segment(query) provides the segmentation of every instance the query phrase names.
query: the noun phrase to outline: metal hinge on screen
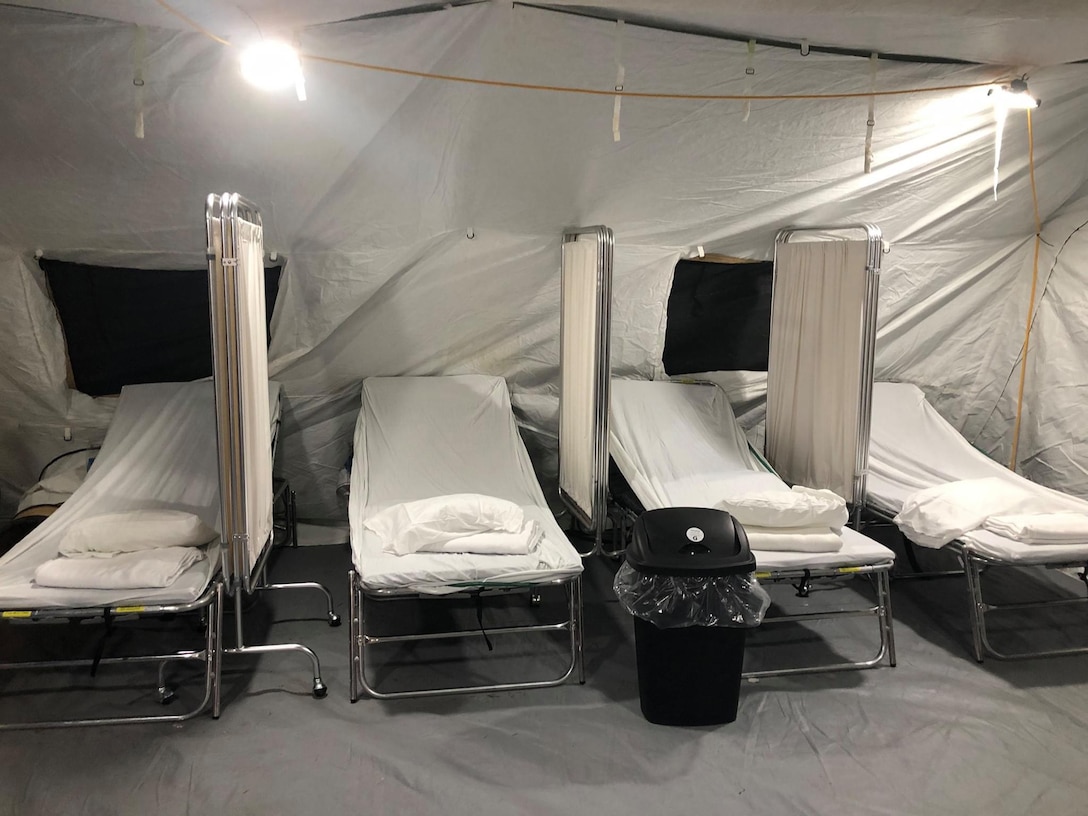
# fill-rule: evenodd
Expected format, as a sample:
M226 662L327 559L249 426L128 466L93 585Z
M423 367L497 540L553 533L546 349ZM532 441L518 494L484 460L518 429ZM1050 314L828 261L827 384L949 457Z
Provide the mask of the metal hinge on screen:
M223 258L221 264L225 267L237 267L237 259L233 258Z

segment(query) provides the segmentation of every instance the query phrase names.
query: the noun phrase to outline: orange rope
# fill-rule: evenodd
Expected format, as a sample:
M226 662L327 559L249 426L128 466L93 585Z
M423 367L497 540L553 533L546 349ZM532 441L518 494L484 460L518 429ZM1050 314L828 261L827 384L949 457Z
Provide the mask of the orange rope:
M1033 134L1031 110L1027 111L1028 146L1029 150L1029 175L1034 212L1035 234L1033 266L1031 288L1027 313L1024 339L1021 351L1020 376L1009 469L1015 471L1017 462L1018 446L1021 424L1030 335L1032 327L1038 278L1039 257L1041 244L1041 223L1035 177Z
M195 30L216 42L223 45L230 46L231 42L219 37L203 27L196 22L173 7L164 0L157 0L160 6L185 22Z
M349 67L413 77L494 87L600 96L652 99L667 99L697 101L744 101L805 100L867 98L874 96L893 96L987 87L1001 80L974 83L894 90L819 94L760 95L756 94L694 94L650 92L548 85L491 80L389 67L303 53L302 59Z

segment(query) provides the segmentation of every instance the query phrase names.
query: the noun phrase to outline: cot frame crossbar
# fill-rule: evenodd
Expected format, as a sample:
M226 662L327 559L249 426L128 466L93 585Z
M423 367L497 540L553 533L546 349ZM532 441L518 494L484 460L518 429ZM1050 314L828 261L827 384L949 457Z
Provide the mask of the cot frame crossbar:
M585 684L582 588L581 575L525 583L456 585L463 591L450 595L431 596L404 589L370 589L364 586L360 573L353 569L348 572L350 601L350 701L355 704L363 694L378 699L422 698L552 687L564 684L575 673L580 684ZM399 643L516 634L553 634L558 632L568 632L569 659L563 671L555 677L512 682L482 683L459 686L422 688L402 691L383 691L367 676L368 655L374 647ZM376 636L367 631L368 610L371 604L391 600L416 599L422 601L434 601L480 594L486 595L528 589L535 597L540 588L563 587L567 598L567 617L562 621L525 625L488 628L462 629L440 632L408 633Z

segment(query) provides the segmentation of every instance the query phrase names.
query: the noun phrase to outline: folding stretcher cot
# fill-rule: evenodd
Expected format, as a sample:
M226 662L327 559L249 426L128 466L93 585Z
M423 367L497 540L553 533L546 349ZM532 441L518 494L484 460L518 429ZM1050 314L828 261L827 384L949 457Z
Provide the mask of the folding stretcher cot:
M34 581L35 570L43 563L56 557L61 540L72 524L89 517L147 509L179 510L197 515L208 527L218 527L219 495L213 385L209 382L136 385L123 389L116 412L102 446L83 484L59 509L0 560L0 615L9 621L40 621L103 617L108 622L122 616L146 616L199 611L203 621L204 649L168 654L3 664L4 669L64 668L83 665L144 662L197 661L204 665L204 697L193 710L185 713L133 718L96 718L87 725L119 721L183 720L206 710L218 685L224 588L218 543L208 549L207 557L188 568L168 587L153 589L69 589L38 586ZM278 424L280 385L269 384L270 412L274 425ZM160 693L167 693L160 678ZM68 720L55 725L77 724Z
M611 491L614 501L628 495L627 501L613 508L621 537L630 521L645 510L667 507L716 507L728 492L765 489L768 484L782 484L762 459L753 453L724 393L714 385L656 381L613 380L611 398L610 449L613 461L626 483L614 484ZM895 557L891 551L852 529L843 528L841 549L836 552L755 551L759 581L796 583L800 594L806 595L811 582L854 576L868 576L875 586L876 605L862 609L841 609L766 617L763 624L871 615L878 619L879 650L868 660L755 672L746 676L764 676L868 668L887 661L894 666L895 658L888 577Z
M581 559L553 519L514 421L507 385L502 378L477 375L440 377L369 378L363 382L360 414L356 425L349 509L353 569L349 573L351 604L351 701L356 701L362 692L378 698L437 695L561 685L577 670L582 681ZM368 630L368 612L375 601L408 597L421 599L455 593L477 594L523 588L534 590L547 586L563 587L566 593L567 618L558 622L486 629L488 635L516 632L567 633L570 661L559 675L549 679L396 692L381 692L367 674L369 652L377 645L429 639L480 636L482 629L379 636ZM542 526L545 534L538 549L526 555L435 553L390 554L366 522L377 513L399 503L462 493L481 494L511 501Z
M339 624L328 590L316 582L269 584L265 572L275 527L273 503L282 498L289 526L293 521L293 496L286 485L276 486L272 477L273 439L279 420L279 388L268 383L262 224L257 208L237 194L209 195L205 203L213 373L213 382L132 386L124 389L106 441L85 481L57 512L0 560L0 610L6 619L104 618L108 632L115 617L201 612L205 647L165 654L15 663L1 668L22 669L144 662L159 662L159 693L164 703L174 696L164 677L167 666L175 661L199 661L204 667L204 697L192 710L181 714L118 716L34 723L0 724L0 728L39 727L185 720L211 708L213 716L219 716L222 656L295 651L310 659L315 697L326 696L317 655L305 645L290 643L247 645L244 639L242 596L266 590L303 589L323 592L330 626ZM63 586L97 586L93 589L48 590L34 582L39 567L56 556L69 527L84 519L132 511L169 509L198 516L208 535L219 534L219 540L207 546L208 556L177 575L131 578L123 591L104 588L117 585L120 559L98 567L95 580L88 579L89 567L67 560L51 564L76 575ZM224 595L234 595L234 645L224 646L222 632ZM150 560L145 552L124 563L142 566L167 556L163 550ZM164 528L151 525L132 538L153 538Z
M1053 497L1057 501L1088 514L1088 504L1027 481L972 447L926 400L920 388L907 383L878 383L874 384L867 505L870 511L889 520L898 514L910 496L920 490L963 480L995 478L1006 484ZM1059 604L1084 603L1084 599L1067 599L1017 604L992 604L983 599L982 576L987 569L1004 566L1036 566L1050 568L1082 568L1082 578L1088 557L1088 540L1080 544L1042 545L1025 543L981 529L968 532L944 546L955 553L963 565L969 600L974 656L980 663L986 654L1005 659L1050 656L1088 652L1088 647L1028 651L1013 653L1000 652L991 645L986 626L986 616L989 611L1038 608Z

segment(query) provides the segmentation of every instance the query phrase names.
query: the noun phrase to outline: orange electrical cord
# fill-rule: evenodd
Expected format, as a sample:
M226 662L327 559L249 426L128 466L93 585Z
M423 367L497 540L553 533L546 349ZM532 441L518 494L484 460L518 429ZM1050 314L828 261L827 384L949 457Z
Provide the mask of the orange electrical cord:
M1035 228L1035 235L1032 280L1026 320L1024 339L1021 352L1019 385L1011 451L1008 469L1015 471L1017 462L1018 446L1021 424L1030 335L1032 327L1038 276L1038 269L1041 240L1041 225L1035 176L1033 134L1031 109L1026 111L1028 137L1029 175L1033 204Z

